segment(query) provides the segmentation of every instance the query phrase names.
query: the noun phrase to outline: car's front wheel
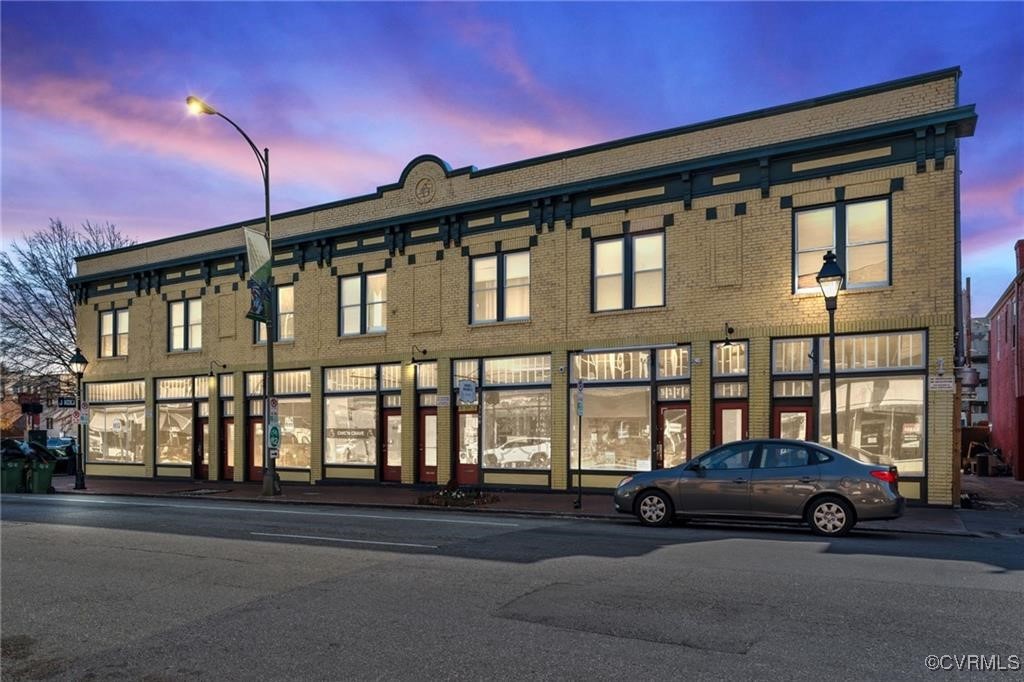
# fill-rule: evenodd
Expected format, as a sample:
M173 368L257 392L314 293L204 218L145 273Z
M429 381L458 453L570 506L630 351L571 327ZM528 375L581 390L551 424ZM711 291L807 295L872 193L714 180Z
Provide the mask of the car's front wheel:
M656 526L666 526L671 523L673 516L673 506L667 495L660 491L650 490L640 494L636 502L636 513L641 523L645 525Z
M807 513L807 520L813 532L819 535L835 537L847 534L854 527L855 521L852 507L843 499L836 497L825 497L815 500L809 507Z

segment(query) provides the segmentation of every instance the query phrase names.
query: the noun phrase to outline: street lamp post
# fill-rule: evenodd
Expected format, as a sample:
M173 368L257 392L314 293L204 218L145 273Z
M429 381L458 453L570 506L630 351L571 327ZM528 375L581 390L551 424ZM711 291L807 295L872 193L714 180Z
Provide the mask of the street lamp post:
M846 276L836 261L836 255L829 250L823 258L824 263L816 278L824 297L829 317L829 368L831 447L835 450L838 446L837 406L836 385L835 350L835 315L838 293Z
M270 191L269 176L269 148L264 148L262 153L247 134L235 122L195 96L187 96L186 103L192 113L197 115L202 114L219 116L238 131L255 154L259 164L264 184L265 204L265 237L270 256L272 274L273 252L271 238ZM267 420L270 415L270 403L274 395L274 361L273 352L275 328L273 297L273 286L267 288L268 299L264 300L264 309L266 313L266 347L267 365L264 386L265 401L264 414ZM270 456L270 428L264 428L264 466L262 495L271 496L280 494L280 487L277 482L276 463Z
M78 445L76 454L74 490L86 490L84 464L85 464L83 431L81 418L79 417L77 428L78 436ZM76 347L74 355L70 359L69 365L77 380L77 410L80 416L82 405L82 379L88 362L82 353L80 348Z

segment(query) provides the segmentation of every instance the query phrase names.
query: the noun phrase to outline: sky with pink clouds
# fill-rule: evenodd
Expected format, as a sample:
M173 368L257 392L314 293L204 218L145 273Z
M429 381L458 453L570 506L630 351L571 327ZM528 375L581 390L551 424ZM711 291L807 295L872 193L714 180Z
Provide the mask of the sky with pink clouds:
M487 167L599 142L763 108L956 65L962 68L960 103L977 105L978 132L961 142L964 275L972 278L975 316L985 314L1014 275L1013 245L1024 231L1024 3L477 3L36 3L4 2L0 5L2 100L2 244L45 226L51 217L71 223L111 221L140 242L258 217L263 213L262 185L254 156L223 121L187 116L183 97L195 93L223 111L272 153L272 210L276 213L360 195L395 181L406 164L421 153L437 154L453 167Z

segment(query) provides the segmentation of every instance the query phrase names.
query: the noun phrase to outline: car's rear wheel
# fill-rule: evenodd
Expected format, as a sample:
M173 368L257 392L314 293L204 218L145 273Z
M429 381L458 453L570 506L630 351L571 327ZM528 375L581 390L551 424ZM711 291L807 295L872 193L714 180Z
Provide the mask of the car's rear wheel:
M642 524L653 526L668 526L672 521L674 512L671 501L662 491L650 490L640 494L636 503L636 514Z
M813 501L807 512L807 520L813 532L819 535L833 537L845 535L853 528L855 521L853 510L849 503L839 497L824 497Z

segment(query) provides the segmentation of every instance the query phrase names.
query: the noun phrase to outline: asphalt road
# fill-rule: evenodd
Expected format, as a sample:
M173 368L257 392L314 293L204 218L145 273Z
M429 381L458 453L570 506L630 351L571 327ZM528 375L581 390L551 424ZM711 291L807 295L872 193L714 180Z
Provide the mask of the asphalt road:
M826 542L804 531L701 525L654 530L627 523L490 515L234 503L211 500L6 495L0 512L3 679L250 680L631 679L831 679L957 678L968 659L941 659L952 671L929 671L926 656L995 655L1005 668L1024 658L1024 541L866 532ZM1021 679L1020 670L992 674L998 678Z

